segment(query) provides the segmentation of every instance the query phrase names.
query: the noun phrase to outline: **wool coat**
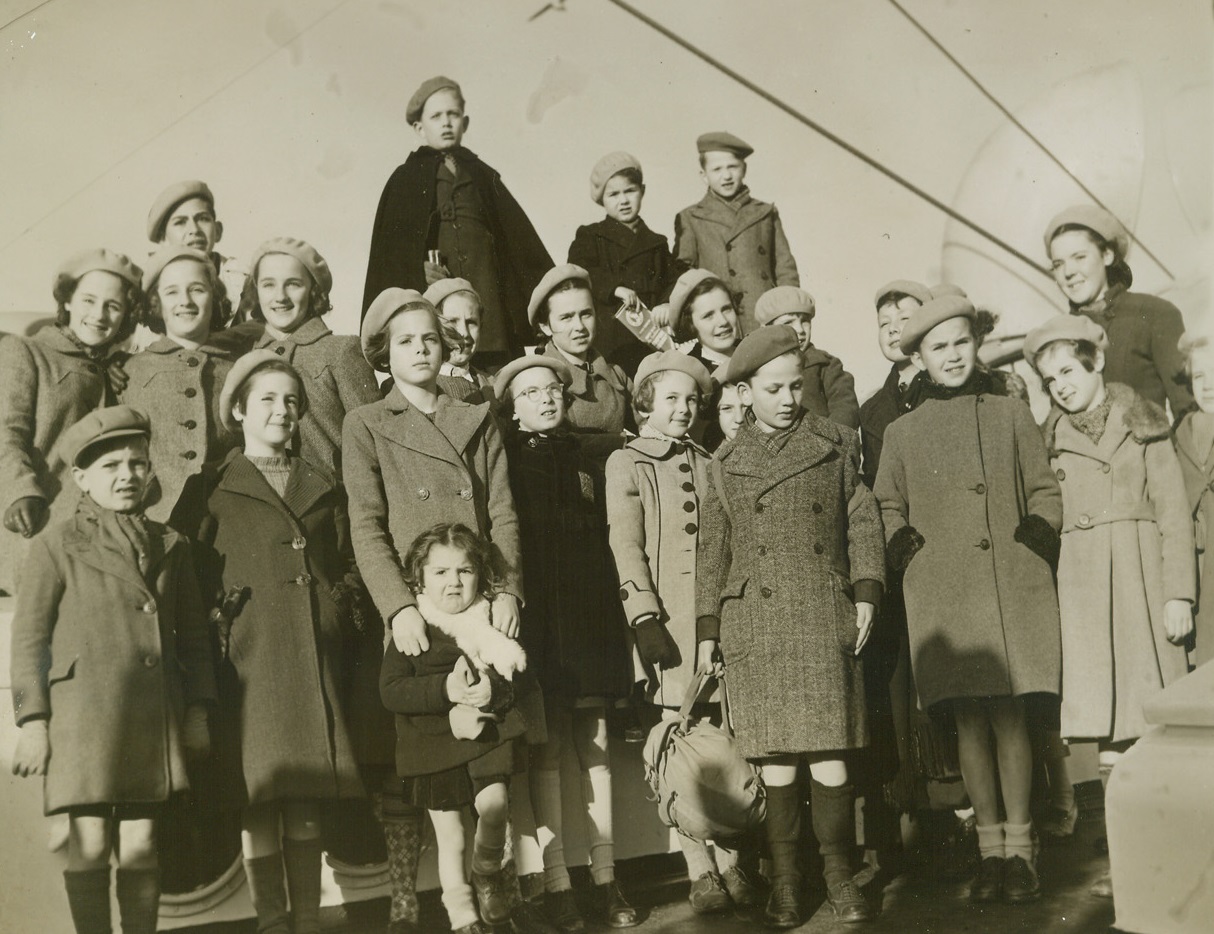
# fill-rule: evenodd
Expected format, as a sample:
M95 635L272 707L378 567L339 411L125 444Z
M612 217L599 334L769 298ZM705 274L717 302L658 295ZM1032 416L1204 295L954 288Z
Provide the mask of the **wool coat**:
M615 315L622 302L615 294L617 288L626 287L636 292L643 303L650 308L669 299L670 292L679 275L687 269L686 265L674 259L665 236L655 233L640 219L635 230L615 219L608 217L599 222L579 227L568 250L568 262L581 266L590 274L597 321L595 345L608 360L622 365L628 373L634 372L639 361L653 349L641 342Z
M300 457L341 480L341 436L343 419L348 411L381 398L375 374L362 355L359 339L352 335L334 335L320 317L307 319L283 341L276 340L268 333L262 333L254 347L276 352L303 376L309 409L300 420L298 432Z
M632 682L625 621L619 598L619 586L607 536L607 505L602 471L571 432L540 434L509 428L504 435L512 491L519 522L522 566L527 598L522 610L520 639L529 659L528 671L537 677L547 699L571 705L580 698L617 698L626 696Z
M520 351L531 332L526 312L531 292L554 263L525 213L504 185L499 174L470 151L460 146L454 153L461 175L469 180L482 225L494 246L493 253L456 260L449 256L451 275L468 277L483 299L496 295L500 304L485 304L479 348L481 352ZM453 204L438 204L438 174L444 154L424 145L413 152L391 175L381 195L373 228L363 300L363 314L379 293L390 286L426 290L424 266L428 250L439 249L442 227L456 223Z
M142 804L160 802L189 787L182 736L185 706L212 702L217 697L210 642L188 539L165 526L148 521L144 569L130 544L103 533L101 510L89 498L80 498L75 514L54 524L34 540L24 566L12 624L11 684L17 724L47 718L51 757L44 790L46 814L89 804Z
M632 383L620 366L609 363L599 352L592 350L586 365L577 366L552 343L548 342L541 351L546 356L563 361L570 367L573 379L566 395L570 400L567 411L567 419L570 427L580 434L591 435L597 434L622 437L624 430L635 428L631 411ZM597 457L601 451L604 462L608 452L619 445L602 440L590 442Z
M1118 742L1139 737L1147 731L1143 703L1188 672L1185 648L1168 642L1164 619L1164 602L1175 599L1195 601L1193 529L1179 462L1171 443L1170 428L1165 412L1126 387L1112 382L1106 386L1111 406L1103 435L1096 444L1055 407L1045 422L1046 445L1062 491L1063 519L1058 585L1062 640L1062 735L1069 738L1102 739Z
M908 392L909 382L905 386L899 382L897 365L891 367L890 371L881 387L860 406L859 416L862 447L862 479L871 489L874 485L881 454L885 431L893 421L913 408L913 396Z
M1196 644L1195 662L1200 665L1214 658L1214 561L1207 556L1214 534L1214 449L1208 440L1214 432L1214 416L1203 412L1191 412L1179 425L1175 434L1175 444L1183 475L1189 510L1194 522L1196 549L1199 562L1199 580L1195 618ZM1204 422L1204 431L1198 426Z
M344 423L344 479L349 500L352 539L357 562L365 583L383 619L388 622L403 608L417 604L403 576L400 563L417 536L439 523L461 522L489 539L506 575L505 591L523 599L518 525L501 434L487 403L467 404L440 393L433 421L408 403L395 385L384 399L349 412Z
M886 565L877 502L859 479L860 440L853 430L805 412L776 451L750 415L734 439L718 449L702 510L697 552L696 607L698 638L719 638L739 750L746 758L861 748L869 742L862 660L856 656L857 601L878 605Z
M146 413L151 423L150 456L154 478L144 504L148 517L163 522L170 521L187 479L201 470L203 464L221 459L237 445L237 439L221 425L218 407L219 393L234 361L227 352L206 344L195 350L189 350L163 336L143 351L131 357L126 364L128 382L119 400Z
M675 220L674 256L688 268L705 268L723 280L736 297L742 333L749 334L755 329L754 306L760 295L778 285L800 285L799 275L775 205L753 199L748 189L744 189L728 203L709 189L699 202L679 212Z
M33 496L44 498L51 507L47 525L74 515L78 492L58 444L64 431L95 408L112 402L104 366L90 359L83 348L58 327L47 326L30 339L13 335L0 336L0 514L20 498ZM13 593L16 577L29 547L29 540L0 526L0 589Z
M802 407L818 416L829 419L857 431L860 425L859 404L855 393L854 378L843 367L839 358L811 345L804 354L805 364L803 371Z
M466 372L458 372L445 362L439 371L438 386L443 392L457 400L474 404L484 402L493 403L495 399L492 378L477 368L471 366Z
M913 672L922 708L953 698L1058 693L1060 686L1060 641L1058 607L1053 574L1047 562L1013 537L1026 515L1038 515L1057 531L1062 525L1062 500L1057 480L1049 464L1043 438L1025 402L988 392L994 384L986 374L975 374L966 390L952 398L929 398L887 428L875 486L887 539L909 525L921 534L925 543L907 566L903 581Z
M286 489L281 497L241 451L232 451L225 460L191 479L186 491L192 509L201 509L189 526L198 541L200 577L204 594L217 606L219 596L235 588L248 588L247 600L231 625L228 658L219 665L220 706L215 740L218 759L225 765L228 804L236 807L285 800L359 797L363 794L343 706L346 632L352 625L348 603L339 595L358 586L342 494L329 474L294 457Z
M697 572L697 545L701 523L701 504L707 482L708 453L697 445L639 436L611 455L607 463L607 510L610 542L620 583L619 595L629 625L634 627L641 618L656 614L678 649L678 665L663 671L645 662L634 652L635 679L644 682L647 700L665 707L679 707L695 672L697 647L695 603Z

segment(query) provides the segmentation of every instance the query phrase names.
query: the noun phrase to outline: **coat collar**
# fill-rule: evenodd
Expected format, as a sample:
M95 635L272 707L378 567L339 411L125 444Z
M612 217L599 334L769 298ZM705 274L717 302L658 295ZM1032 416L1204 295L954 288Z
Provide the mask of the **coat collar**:
M260 500L288 512L293 519L303 516L319 500L334 489L332 481L319 471L300 458L292 458L290 475L284 494L280 497L258 469L240 450L232 450L219 468L218 489Z
M227 350L205 343L195 350L191 350L180 345L165 336L161 336L144 350L146 352L166 356L182 353L198 353L215 357L226 358L231 357Z
M836 455L845 441L838 426L826 419L804 412L798 425L781 451L773 457L757 436L762 430L748 423L743 424L730 448L719 451L725 470L730 473L758 478L765 481L759 493L765 492L785 480Z
M736 196L741 200L736 210L712 192L708 190L703 199L690 209L692 215L702 221L719 225L726 228L725 238L731 240L747 229L764 220L774 210L773 205L753 199L747 189Z
M34 335L33 340L59 353L85 360L92 359L88 349L73 339L59 326L52 324L42 328Z
M640 218L635 230L613 218L608 217L594 226L597 235L615 244L623 250L626 258L666 245L665 238L655 233Z
M98 521L92 513L97 507L81 500L72 522L64 533L63 548L83 562L102 572L126 581L145 591L149 588L147 582L128 555L113 548L99 532ZM184 540L183 536L171 528L159 523L148 521L147 528L152 554L157 560L150 566L148 576L152 578L157 567L162 563L179 541Z
M372 418L376 429L385 437L403 446L462 464L462 455L489 415L489 402L474 404L460 401L441 391L438 396L438 403L433 422L410 404L394 384Z
M585 367L577 365L562 353L550 340L544 347L542 352L545 356L560 360L570 366L572 380L569 392L576 397L585 397L588 393L590 382L595 379L605 381L620 393L627 393L627 388L616 369L603 358L597 351L591 350Z
M671 439L639 436L629 439L625 446L640 453L653 460L662 460L681 454L686 450L692 451L706 459L711 459L711 454L691 438L686 438L682 444Z
M1111 404L1105 430L1098 445L1072 425L1065 412L1055 405L1047 417L1043 430L1050 455L1064 451L1095 458L1107 464L1128 437L1142 444L1168 438L1170 433L1166 414L1156 406L1141 397L1130 387L1117 383L1107 383L1106 388Z
M289 347L293 345L310 345L333 333L320 316L313 316L305 321L285 339L281 341L274 337L267 331L263 331L256 341L254 347L259 349L273 346L280 343Z

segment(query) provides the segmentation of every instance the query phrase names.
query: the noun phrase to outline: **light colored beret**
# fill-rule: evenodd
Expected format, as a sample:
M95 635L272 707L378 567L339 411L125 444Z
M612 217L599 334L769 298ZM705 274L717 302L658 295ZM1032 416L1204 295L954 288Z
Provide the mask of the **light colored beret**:
M262 258L269 254L276 253L286 254L293 257L303 264L322 291L327 294L331 292L333 283L332 275L328 264L315 248L303 240L287 237L278 237L263 242L254 252L249 260L250 278L256 281L257 267Z
M1214 344L1214 333L1207 331L1185 331L1178 342L1178 349L1180 353L1187 356L1193 351L1207 348Z
M147 261L147 266L143 273L142 284L144 292L152 292L164 268L175 260L188 259L200 263L207 269L212 285L219 281L218 273L212 260L206 253L187 246L164 244L154 251Z
M77 280L90 271L102 271L109 272L136 286L140 286L142 271L124 254L104 248L99 248L80 252L67 259L57 270L56 281L62 276Z
M232 433L239 434L241 430L240 424L232 416L233 401L241 386L258 366L271 362L277 362L285 366L291 366L280 356L266 348L252 350L240 356L229 371L225 379L219 395L218 404L221 424ZM303 381L296 370L297 381L302 385Z
M562 360L543 354L528 354L510 361L501 368L494 377L493 384L494 395L498 399L505 399L512 380L525 370L538 367L549 368L567 389L572 383L572 373L570 367Z
M713 390L712 377L703 362L676 349L671 350L652 353L643 358L639 365L633 380L634 385L640 385L642 381L648 377L667 370L673 370L685 373L694 379L701 393L706 396L711 394Z
M1044 347L1050 343L1061 340L1078 341L1087 341L1095 345L1101 350L1107 350L1108 346L1107 334L1099 324L1084 315L1058 314L1028 332L1023 342L1023 353L1025 360L1035 367L1037 358Z
M798 313L807 314L812 318L815 313L815 305L813 297L806 291L796 286L782 285L766 290L755 303L754 316L758 325L766 325L785 314Z
M635 169L638 173L642 172L641 166L638 160L628 152L617 151L608 154L600 159L595 165L590 175L590 189L592 200L601 204L606 184L613 176L626 169Z
M422 296L437 308L441 309L442 302L450 296L458 292L470 292L480 304L480 297L469 281L463 278L452 277L439 280L430 285Z
M934 296L927 286L915 281L898 279L887 283L877 290L874 300L874 305L878 309L884 304L886 299L891 296L910 296L923 305Z
M414 124L420 121L426 102L432 95L441 90L448 89L454 90L462 100L463 95L459 84L452 79L442 76L435 76L422 82L407 103L406 119L409 124Z
M712 372L712 378L717 385L721 387L732 385L731 381L728 378L729 361L728 360L718 365Z
M367 358L369 341L384 330L394 315L403 308L409 305L421 305L432 311L437 319L441 317L436 309L418 290L389 287L381 292L368 307L360 328L360 343L365 358Z
M689 295L692 290L701 283L709 279L720 279L716 274L708 270L700 268L686 270L680 275L672 289L669 301L671 322L677 322L681 316ZM722 287L728 294L729 290L727 285L722 282Z
M208 202L214 211L214 196L206 183L199 180L187 180L175 183L164 189L156 198L149 212L147 224L147 236L150 241L159 242L164 238L167 221L176 207L185 201L194 198L201 198Z
M548 271L533 290L528 306L528 316L531 326L535 326L540 307L558 285L571 279L583 279L590 282L590 274L583 267L569 263L556 266Z
M942 322L957 317L967 317L973 322L977 316L976 308L967 298L957 295L945 295L932 299L913 311L900 336L900 347L903 352L908 354L915 351L926 334Z
M943 282L930 287L928 290L931 298L939 298L947 296L954 296L964 298L968 298L967 293L959 286L950 282Z
M703 134L697 138L697 148L699 153L718 151L730 152L739 158L744 160L754 153L754 148L736 136L726 131L715 131Z
M761 367L772 360L789 352L799 351L800 347L796 331L788 325L775 325L757 329L745 337L735 350L729 362L725 382L735 383L748 379Z
M1095 232L1104 240L1113 244L1119 258L1125 258L1129 243L1129 236L1124 226L1109 211L1094 205L1082 204L1069 207L1051 219L1045 230L1044 241L1047 257L1049 254L1051 242L1062 227L1072 225L1085 227Z
M63 433L62 444L66 462L75 467L79 466L85 452L94 445L117 437L140 436L150 438L151 428L148 416L138 409L125 405L115 405L95 409L76 422Z

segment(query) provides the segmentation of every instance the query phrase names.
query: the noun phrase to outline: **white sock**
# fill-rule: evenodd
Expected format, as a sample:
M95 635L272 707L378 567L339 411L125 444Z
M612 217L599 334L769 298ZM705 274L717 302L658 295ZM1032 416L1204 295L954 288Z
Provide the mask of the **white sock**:
M983 860L992 857L1005 858L1005 824L996 824L988 826L977 825L976 829L978 838L980 856Z

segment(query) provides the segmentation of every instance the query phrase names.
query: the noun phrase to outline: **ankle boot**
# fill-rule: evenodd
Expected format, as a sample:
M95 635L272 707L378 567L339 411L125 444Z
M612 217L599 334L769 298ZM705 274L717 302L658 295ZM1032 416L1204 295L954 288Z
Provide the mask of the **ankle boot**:
M110 871L108 866L98 869L64 872L64 882L76 934L112 934L110 904Z
M244 867L251 900L257 916L257 934L290 934L287 909L287 901L281 853L273 854L244 860Z
M293 934L320 934L319 913L321 889L321 869L322 847L319 839L297 840L286 838L283 847L283 856L290 902Z
M800 899L801 879L797 864L797 849L801 827L801 800L797 785L769 786L767 790L767 816L764 827L772 862L772 886L764 914L764 921L769 927L788 928L799 926L803 920Z
M160 872L158 868L144 869L127 869L119 868L116 873L116 891L123 934L156 934L157 929L160 891Z

